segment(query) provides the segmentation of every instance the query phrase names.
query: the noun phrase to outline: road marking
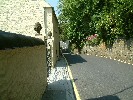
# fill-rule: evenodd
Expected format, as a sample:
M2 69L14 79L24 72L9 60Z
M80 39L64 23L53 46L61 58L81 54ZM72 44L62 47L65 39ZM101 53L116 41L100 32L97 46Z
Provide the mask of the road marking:
M126 61L123 63L128 63Z
M74 90L75 96L76 96L76 100L81 100L77 89L76 85L74 81L74 79L72 75L72 73L69 66L67 61L64 55L63 54L62 52L62 54L63 56L67 64L68 68L68 72L70 76L70 80L71 79Z
M95 55L95 56L107 58L111 59L116 60L119 62L126 63L130 65L133 65L132 63L129 63L120 59L115 59L114 57L114 59L110 57L102 56ZM89 55L88 53L87 55Z
M120 62L120 58L118 61Z
M76 98L76 100L81 100L79 94L75 83L73 78L69 65L68 68L68 73L69 71L70 78L72 81L73 86Z

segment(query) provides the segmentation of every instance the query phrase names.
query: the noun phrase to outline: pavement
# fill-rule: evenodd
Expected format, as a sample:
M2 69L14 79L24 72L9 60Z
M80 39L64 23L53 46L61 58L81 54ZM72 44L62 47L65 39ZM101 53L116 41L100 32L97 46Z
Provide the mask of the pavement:
M66 61L63 57L60 57L59 61L57 61L57 63L54 69L53 67L50 74L49 73L48 81L48 85L47 89L44 94L42 98L42 100L76 100L75 98L75 94L73 88L71 80L69 75L68 68Z
M81 100L133 100L133 66L131 65L116 61L117 60L112 60L108 58L98 57L90 55L82 55L84 54L79 55L67 53L63 53L66 58L69 64L70 69L72 73L73 78L77 88Z

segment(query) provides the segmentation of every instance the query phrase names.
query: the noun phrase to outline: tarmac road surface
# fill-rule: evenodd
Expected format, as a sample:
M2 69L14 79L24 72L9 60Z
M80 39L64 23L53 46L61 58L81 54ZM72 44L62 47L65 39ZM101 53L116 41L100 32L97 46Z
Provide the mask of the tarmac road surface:
M117 61L111 60L108 58L103 58L94 56L86 55L76 55L68 53L64 53L64 55L66 58L69 64L75 83L81 99L84 100L133 100L133 66L131 65L125 64Z

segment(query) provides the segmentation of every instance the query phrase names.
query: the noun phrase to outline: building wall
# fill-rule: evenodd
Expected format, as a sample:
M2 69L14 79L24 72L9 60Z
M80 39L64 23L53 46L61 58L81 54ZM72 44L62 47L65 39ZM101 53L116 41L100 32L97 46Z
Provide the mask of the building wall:
M53 31L54 43L54 47L55 51L54 49L54 54L55 58L54 56L54 61L57 61L59 57L59 40L60 42L59 34L59 30L58 25L59 27L58 22L58 21L54 12L53 10L53 15L52 19L53 23Z
M42 7L50 6L43 0L0 0L0 26L1 30L14 33L22 34L32 36L33 34L33 36L37 33L34 30L34 26L36 22L40 22L42 26L41 34L45 35L45 31L44 18L44 8Z
M44 7L44 10L45 14L44 12L45 18L44 16L45 24L45 30L46 28L45 35L46 33L46 36L49 31L53 32L53 28L52 17L53 16L52 11L52 7Z
M59 40L58 23L54 12L52 7L43 0L0 0L0 30L8 32L13 33L21 34L34 37L36 33L34 30L34 26L36 22L40 22L42 26L42 29L40 33L41 34L44 36L47 36L47 34L50 30L53 33L52 36L53 43L51 44L52 46L52 66L54 66L55 65L57 60L59 56L59 44L58 40Z
M51 41L52 51L52 66L54 67L56 63L57 59L58 61L59 55L59 34L58 21L56 17L55 13L52 7L45 7L45 16L47 17L45 17L47 21L45 24L46 26L46 35L50 30L52 32L52 36L50 40L49 38L48 41Z
M42 95L44 92L47 85L47 73L46 60L46 56L45 45L39 45L41 46L28 47L20 48L5 50L0 50L0 100L41 100Z

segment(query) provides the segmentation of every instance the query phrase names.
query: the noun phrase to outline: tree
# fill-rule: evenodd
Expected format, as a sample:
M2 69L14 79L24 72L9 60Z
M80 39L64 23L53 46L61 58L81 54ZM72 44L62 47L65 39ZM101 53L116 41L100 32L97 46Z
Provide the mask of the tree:
M87 0L61 0L59 1L60 3L59 7L61 14L60 12L59 18L59 22L60 20L61 27L63 30L63 35L64 33L67 37L67 38L71 40L71 43L76 45L76 48L78 48L78 52L79 50L79 53L82 48L84 44L84 42L89 31L88 29L88 25L90 21L90 15L88 14L89 12L90 6L89 8L89 3L86 2L90 2ZM84 3L85 1L86 3Z
M128 38L133 37L133 18L133 1L131 0L60 0L59 3L59 8L60 12L59 19L61 25L62 33L63 34L68 38L66 39L70 39L72 44L75 44L79 51L80 53L80 51L84 45L87 37L94 34L98 34L100 41L107 43L105 44L110 44L112 45L115 39L121 36Z

